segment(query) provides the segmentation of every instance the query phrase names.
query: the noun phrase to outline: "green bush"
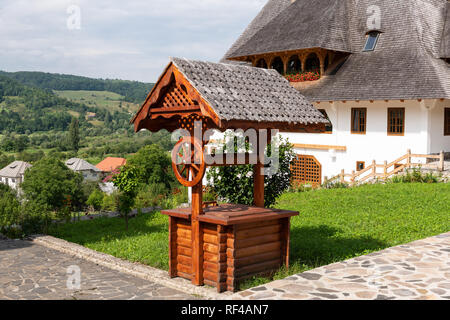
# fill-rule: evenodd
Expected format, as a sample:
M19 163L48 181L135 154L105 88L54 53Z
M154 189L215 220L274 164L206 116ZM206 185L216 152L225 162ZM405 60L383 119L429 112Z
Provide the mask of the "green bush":
M104 195L100 190L95 189L91 194L86 202L87 205L90 206L95 210L99 210L103 207L102 206Z
M59 160L52 158L43 158L32 167L25 171L24 181L21 186L26 199L40 204L47 207L49 210L58 212L65 216L70 212L72 208L77 208L85 204L82 200L82 183L83 179L81 174L76 173L71 170L63 163Z
M17 198L15 191L8 186L0 183L0 232L8 236L16 238L16 233L15 229L19 228L21 217L21 208L20 203Z
M133 156L128 160L127 165L136 167L139 171L138 177L140 183L152 185L157 184L164 184L167 192L169 192L176 182L171 166L171 160L169 154L158 145L152 144L142 148Z
M117 199L117 192L115 192L110 195L106 194L104 194L101 206L101 209L104 211L117 212L118 210L116 197Z
M393 183L438 183L440 180L441 176L435 174L431 172L426 173L422 172L420 166L419 168L407 169L406 168L406 173L403 175L396 175L389 179L388 182Z
M231 166L217 167L212 169L207 172L207 178L211 185L212 190L216 193L219 199L233 203L249 205L253 205L253 165L244 165L240 166ZM265 175L265 206L270 207L274 205L278 197L290 187L292 174L290 168L291 163L294 158L293 146L286 140L282 140L274 142L278 145L280 158L278 170L273 172L269 175ZM226 150L226 145L222 145L222 150ZM238 146L235 146L235 153L238 149ZM248 149L248 145L245 147ZM269 152L268 156L271 156Z
M162 202L167 198L167 188L165 184L161 183L157 183L155 184L145 185L141 185L136 196L135 203L135 207L138 209L148 208L151 207L161 206Z

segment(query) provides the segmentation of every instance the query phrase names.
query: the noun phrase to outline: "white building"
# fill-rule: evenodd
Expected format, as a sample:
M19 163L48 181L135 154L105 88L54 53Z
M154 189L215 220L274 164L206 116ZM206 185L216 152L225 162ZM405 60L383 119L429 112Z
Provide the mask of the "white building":
M450 0L316 0L270 0L226 54L222 63L243 63L262 68L275 69L283 75L304 73L312 70L320 75L319 80L290 83L297 89L318 109L327 115L332 124L327 133L283 133L294 145L298 157L296 174L304 177L311 168L311 161L318 164L314 173L322 182L324 176L335 176L343 169L347 173L363 169L376 160L380 165L385 161L391 162L406 154L409 148L413 154L435 154L441 151L450 152Z
M96 167L88 162L82 159L76 158L71 158L65 162L66 166L70 169L83 175L84 180L92 181L96 181L100 179L101 170Z
M15 161L4 168L0 170L0 182L7 185L16 190L18 190L19 186L23 182L26 169L31 167L32 165L28 163L21 161Z

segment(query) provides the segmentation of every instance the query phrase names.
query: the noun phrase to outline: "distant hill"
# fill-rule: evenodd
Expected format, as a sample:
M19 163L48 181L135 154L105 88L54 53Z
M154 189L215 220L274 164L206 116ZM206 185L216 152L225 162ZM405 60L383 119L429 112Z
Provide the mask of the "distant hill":
M0 131L22 133L39 131L60 130L62 131L67 129L72 117L69 111L85 114L87 112L96 112L94 108L59 97L49 90L45 90L25 85L11 78L0 75Z
M153 83L146 83L135 81L121 80L99 79L70 75L39 72L8 72L0 71L0 75L2 75L17 81L24 85L43 89L63 91L64 90L78 91L82 90L87 91L107 91L116 93L122 96L124 101L135 103L142 103L154 85Z

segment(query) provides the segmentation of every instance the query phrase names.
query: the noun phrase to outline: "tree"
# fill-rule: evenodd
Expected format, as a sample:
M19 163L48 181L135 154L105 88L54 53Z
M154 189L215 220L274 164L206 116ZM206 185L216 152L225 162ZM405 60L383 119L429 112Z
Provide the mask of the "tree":
M230 202L247 205L252 205L254 197L253 194L254 183L253 178L253 165L244 165L242 166L228 166L213 168L207 172L207 179L212 185L213 191L217 194L219 198L225 199ZM270 207L274 205L278 197L290 187L292 174L290 169L290 165L294 158L293 146L286 140L276 142L279 149L279 167L273 172L265 176L265 206ZM271 150L270 145L268 150ZM267 155L270 157L270 153Z
M101 209L104 195L100 190L96 189L90 194L90 195L87 201L86 202L87 205L92 207L95 210L99 210Z
M149 184L164 184L169 191L175 182L175 178L171 168L171 160L167 152L162 149L159 145L152 144L143 147L132 157L128 161L129 165L136 167L139 171L138 178L140 183Z
M7 234L11 231L11 227L20 224L20 203L17 198L15 192L8 186L0 183L0 232Z
M34 164L34 166L26 170L23 182L21 186L26 199L46 207L50 210L58 213L64 217L67 213L67 210L79 207L83 205L82 200L82 184L83 178L81 174L76 173L71 170L63 163L56 159L47 157L40 160Z
M122 217L125 218L126 230L128 230L128 224L129 214L133 207L139 184L139 170L135 167L131 165L127 164L120 169L120 171L112 176L112 182L118 189L120 191L117 198L117 206Z
M78 152L79 148L80 139L79 130L79 123L78 119L74 117L71 122L69 128L69 143L72 151Z

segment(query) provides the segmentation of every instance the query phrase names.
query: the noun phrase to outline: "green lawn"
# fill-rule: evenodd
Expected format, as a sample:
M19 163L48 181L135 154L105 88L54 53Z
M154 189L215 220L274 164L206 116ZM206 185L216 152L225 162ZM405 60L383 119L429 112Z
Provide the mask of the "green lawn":
M291 267L289 271L281 270L271 278L276 279L324 265L339 261L446 232L450 230L450 184L390 184L386 185L376 184L347 189L319 190L301 193L287 193L280 198L277 208L300 211L300 216L293 218L291 224ZM168 266L168 222L166 217L157 213L152 215L144 215L131 220L129 232L125 232L124 222L119 219L103 219L60 226L52 231L52 235L84 245L90 248L132 261L136 261L167 270ZM269 278L254 278L243 284L242 289L269 281Z

